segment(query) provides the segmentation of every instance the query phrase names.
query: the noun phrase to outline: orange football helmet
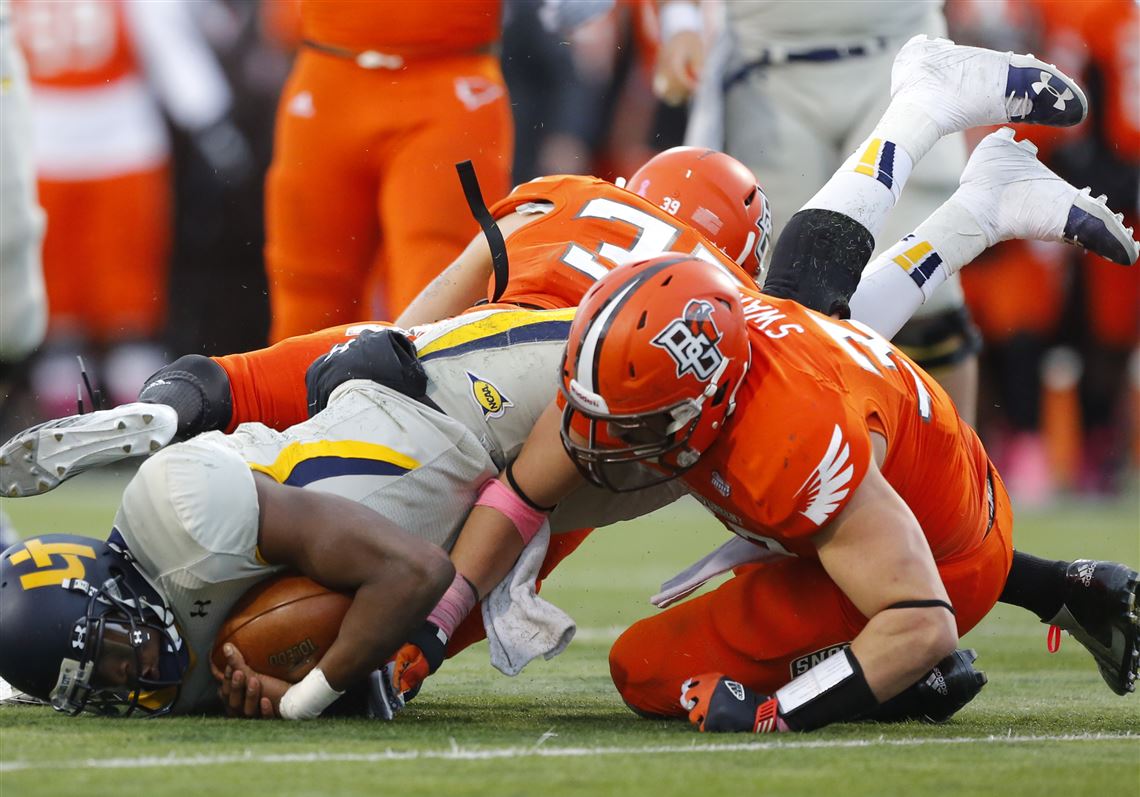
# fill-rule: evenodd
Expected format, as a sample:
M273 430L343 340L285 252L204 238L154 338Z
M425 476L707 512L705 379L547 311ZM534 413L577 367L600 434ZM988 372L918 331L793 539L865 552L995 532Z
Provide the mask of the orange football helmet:
M766 262L771 240L772 219L768 201L755 176L746 166L730 156L715 150L692 147L674 147L653 157L629 178L626 188L682 220L702 234L731 259L758 279Z
M693 466L714 441L734 407L735 397L750 364L751 350L739 292L728 277L692 256L669 253L650 260L623 265L606 275L586 293L571 327L561 368L562 442L584 476L593 483L617 491L639 489L677 477ZM638 463L648 464L650 469L628 467Z

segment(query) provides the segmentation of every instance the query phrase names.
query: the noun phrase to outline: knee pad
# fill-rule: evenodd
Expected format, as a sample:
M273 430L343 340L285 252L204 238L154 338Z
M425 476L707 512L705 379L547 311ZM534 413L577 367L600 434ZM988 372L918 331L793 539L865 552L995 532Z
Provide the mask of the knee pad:
M160 369L147 379L137 399L142 402L169 405L177 411L179 422L175 439L182 440L207 431L224 430L229 424L232 414L232 397L228 375L216 361L202 355L189 354Z
M874 248L874 240L869 230L853 219L841 213L819 209L798 211L789 221L777 242L762 290L769 296L792 299L809 308L828 315L838 315L842 318L850 317L849 301Z
M952 366L978 353L982 347L982 337L967 307L963 305L932 316L910 320L893 339L893 343L924 369Z

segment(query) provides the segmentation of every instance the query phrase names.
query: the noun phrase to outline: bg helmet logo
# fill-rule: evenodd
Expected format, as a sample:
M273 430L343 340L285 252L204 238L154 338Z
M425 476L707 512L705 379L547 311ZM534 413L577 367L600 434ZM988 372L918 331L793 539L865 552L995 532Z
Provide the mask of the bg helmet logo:
M673 320L652 340L652 344L665 350L676 363L676 375L680 377L691 371L699 381L707 381L716 373L724 358L717 345L722 336L712 318L714 306L706 300L693 299L688 302L681 317Z
M37 539L27 541L24 547L9 554L9 560L12 565L20 565L31 559L34 569L20 575L21 588L27 590L48 586L58 586L66 579L84 579L86 572L82 558L96 560L96 554L93 547L74 543L44 543Z
M472 396L485 418L499 418L503 416L507 409L514 406L512 401L495 386L490 382L470 372L466 372L472 384Z

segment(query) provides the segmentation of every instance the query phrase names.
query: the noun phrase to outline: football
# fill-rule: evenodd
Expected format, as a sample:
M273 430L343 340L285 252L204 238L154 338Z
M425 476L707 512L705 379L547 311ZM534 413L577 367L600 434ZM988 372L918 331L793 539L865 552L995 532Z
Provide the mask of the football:
M303 576L287 574L268 579L251 588L235 605L218 633L211 656L215 665L224 671L223 645L228 642L236 646L249 666L257 672L293 683L302 679L322 657L336 638L343 618L352 600L350 595L330 590Z

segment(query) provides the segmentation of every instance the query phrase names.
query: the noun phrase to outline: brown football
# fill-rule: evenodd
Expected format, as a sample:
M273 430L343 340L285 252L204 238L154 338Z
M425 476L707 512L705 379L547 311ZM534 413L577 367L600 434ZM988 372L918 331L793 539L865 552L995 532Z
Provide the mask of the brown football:
M281 575L262 582L247 591L235 605L218 633L212 653L212 661L224 671L225 659L221 649L226 642L234 644L242 654L247 664L255 671L293 683L300 681L326 652L336 638L343 618L352 600L350 595L329 590L306 577L298 575Z

